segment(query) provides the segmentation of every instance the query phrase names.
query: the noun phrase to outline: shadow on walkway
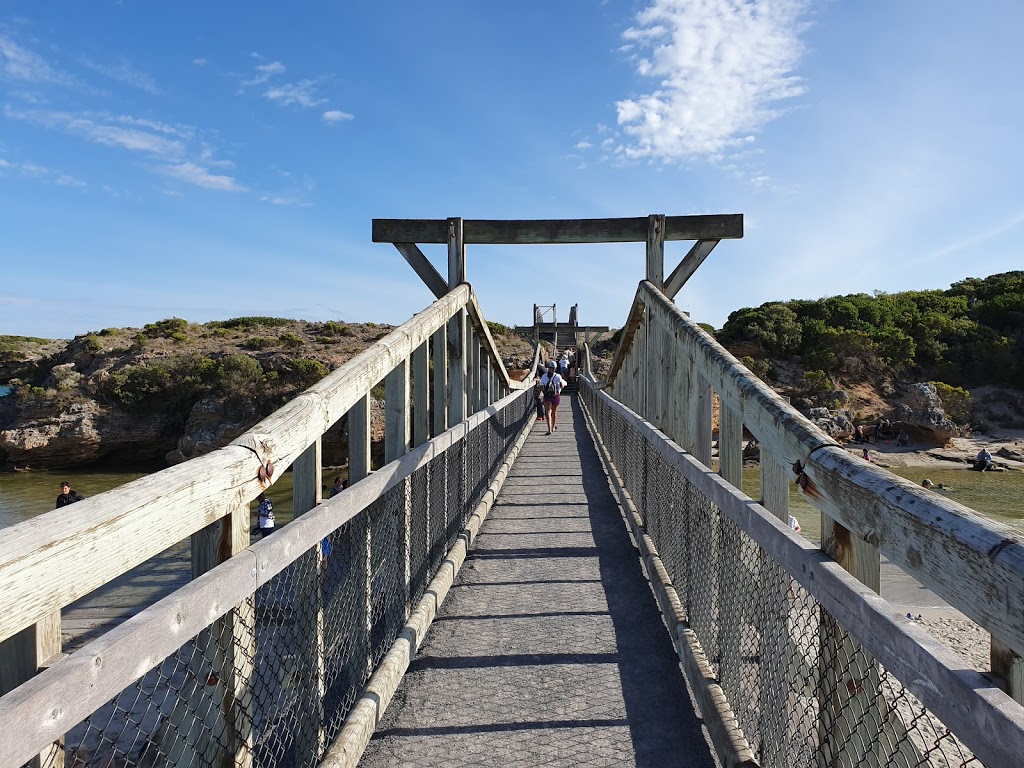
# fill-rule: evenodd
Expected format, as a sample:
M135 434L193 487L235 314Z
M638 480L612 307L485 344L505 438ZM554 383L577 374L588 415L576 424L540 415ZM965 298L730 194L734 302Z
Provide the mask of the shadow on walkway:
M576 397L565 397L559 411L559 429L550 436L541 421L533 429L457 580L361 762L361 766L589 766L710 767L716 764L684 679L675 652L608 483Z

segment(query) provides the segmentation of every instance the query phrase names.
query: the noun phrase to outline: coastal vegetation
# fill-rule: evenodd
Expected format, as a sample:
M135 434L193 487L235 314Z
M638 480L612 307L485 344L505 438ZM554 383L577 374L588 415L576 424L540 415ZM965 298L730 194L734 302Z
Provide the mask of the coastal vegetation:
M865 375L881 371L936 380L958 388L986 384L1002 384L1024 389L1024 271L1015 271L982 278L967 278L944 290L909 291L896 293L854 294L817 299L767 303L734 311L716 336L724 345L747 345L747 355L754 359L799 359L814 383L821 384L821 375ZM771 366L761 366L764 373L771 379Z
M391 331L393 326L378 323L312 322L274 317L248 316L198 325L174 316L135 328L107 328L66 341L17 336L0 336L0 382L6 393L0 400L0 468L82 466L109 456L135 455L157 460L179 461L227 442ZM529 345L500 323L490 324L499 347L514 348L516 356L529 356ZM383 386L376 386L372 396L383 396Z

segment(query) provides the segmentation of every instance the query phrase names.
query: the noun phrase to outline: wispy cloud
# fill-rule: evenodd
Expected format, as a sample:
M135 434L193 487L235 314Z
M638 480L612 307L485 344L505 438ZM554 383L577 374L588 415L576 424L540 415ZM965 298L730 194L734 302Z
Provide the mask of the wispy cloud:
M154 79L145 73L139 70L126 58L120 57L112 64L97 62L87 58L80 59L83 66L121 84L127 85L150 94L159 94L159 89Z
M248 87L265 83L273 77L284 72L287 68L277 60L270 63L256 66L257 74L249 80L242 82L244 86Z
M39 55L20 46L8 37L0 35L0 61L2 65L1 71L5 79L35 83L52 83L64 85L72 85L76 82L73 77L55 68Z
M270 88L264 92L264 96L271 101L283 106L289 106L295 104L307 108L311 108L326 103L326 99L316 97L316 83L311 80L304 80L296 83L283 84Z
M618 122L625 134L616 144L616 151L627 158L646 158L671 162L703 157L717 158L730 149L754 142L756 132L780 114L779 103L804 93L802 82L793 73L805 50L799 36L807 28L803 18L810 0L657 0L636 16L637 25L622 34L639 76L658 79L657 90L616 102Z
M330 124L341 122L354 119L354 115L338 110L330 110L323 113L323 120Z
M82 188L88 187L87 183L69 174L29 162L16 163L0 158L0 174L14 174L41 182L63 187Z
M154 122L123 116L81 114L44 110L18 111L6 106L4 116L33 123L79 136L91 142L149 154L163 158L174 159L184 157L186 145L178 138L170 138L167 134L176 135L175 129Z
M238 192L246 191L245 187L241 186L234 177L211 173L207 168L191 162L162 166L159 170L166 175L180 181L204 188L221 191Z

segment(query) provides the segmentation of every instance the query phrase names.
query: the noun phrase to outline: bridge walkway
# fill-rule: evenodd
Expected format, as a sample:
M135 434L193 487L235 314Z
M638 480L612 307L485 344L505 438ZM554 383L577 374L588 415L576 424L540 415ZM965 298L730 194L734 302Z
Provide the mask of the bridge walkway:
M676 656L575 396L563 396L557 431L547 436L544 422L537 421L485 523L476 544L359 765L363 766L437 766L468 765L511 766L712 766L716 764Z

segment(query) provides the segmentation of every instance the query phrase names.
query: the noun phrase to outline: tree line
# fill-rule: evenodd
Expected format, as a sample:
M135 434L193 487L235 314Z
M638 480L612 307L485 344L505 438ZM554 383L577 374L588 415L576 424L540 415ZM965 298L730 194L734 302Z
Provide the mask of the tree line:
M885 367L961 386L1004 384L1024 389L1024 271L1013 271L982 278L965 278L948 289L848 295L817 299L767 303L734 311L716 336L724 345L755 344L761 352L754 357L789 358L800 356L805 370L831 374L868 375Z

